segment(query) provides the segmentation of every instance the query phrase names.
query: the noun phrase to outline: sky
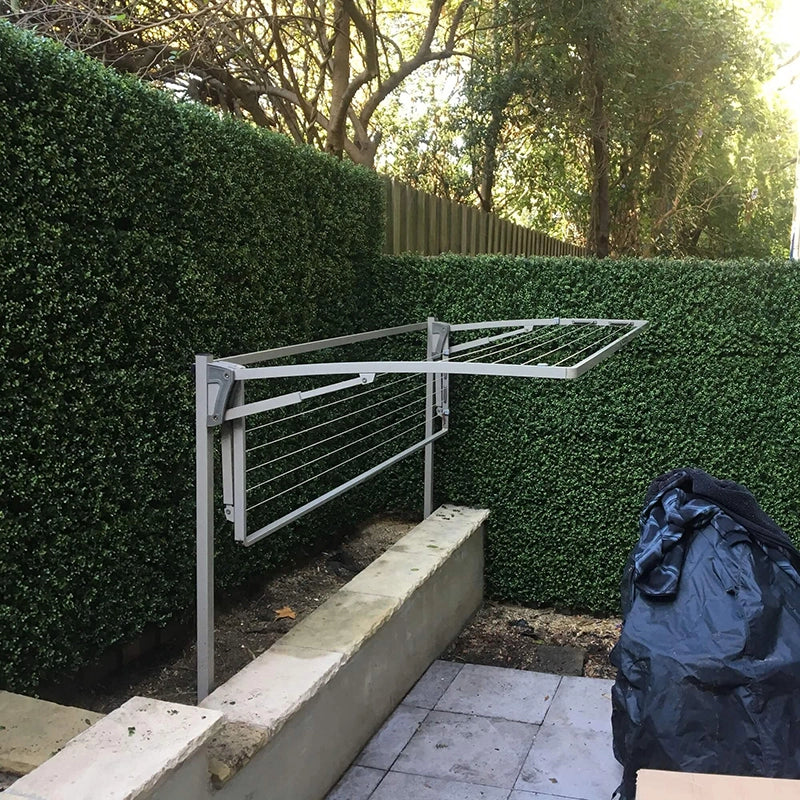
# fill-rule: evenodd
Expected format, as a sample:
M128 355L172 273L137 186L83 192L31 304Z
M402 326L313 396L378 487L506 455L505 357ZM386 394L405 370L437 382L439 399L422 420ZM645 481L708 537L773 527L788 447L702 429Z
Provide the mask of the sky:
M796 0L782 0L775 17L773 27L773 37L776 41L783 42L793 42L798 43L798 38L800 35L800 3Z
M786 51L788 57L800 50L800 0L783 0L775 17L772 30L772 38L776 43L789 45ZM800 58L779 73L774 83L794 112L795 118L800 128ZM800 259L800 164L798 162L794 204L794 215L791 238L791 254L793 258Z
M800 0L782 0L774 19L771 33L774 41L779 44L786 45L786 57L800 50ZM800 120L800 59L778 73L775 85L781 92L794 111L796 119Z

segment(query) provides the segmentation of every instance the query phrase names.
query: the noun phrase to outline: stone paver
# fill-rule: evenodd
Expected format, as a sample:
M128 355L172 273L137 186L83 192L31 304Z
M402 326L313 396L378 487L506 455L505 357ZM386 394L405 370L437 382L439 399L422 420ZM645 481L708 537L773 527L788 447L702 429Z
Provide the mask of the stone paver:
M385 774L385 770L365 767L355 765L351 767L340 780L328 796L326 800L369 800L373 792Z
M580 800L599 800L610 797L621 781L622 769L613 757L611 736L607 733L588 729L583 730L551 725L540 729L514 788L521 790L554 794Z
M507 720L437 711L431 711L424 722L397 759L393 768L397 771L511 789L538 730L538 726Z
M326 800L608 800L621 779L622 769L612 756L610 681L438 661L433 664L363 751Z
M16 800L33 800L40 797L49 800L73 800L98 797L98 786L104 800L126 800L130 798L150 796L157 783L182 763L197 763L192 757L224 724L223 714L215 711L135 696L71 740L57 753L32 772L24 776L4 792L4 797ZM204 765L200 764L194 774L205 777Z
M507 800L508 794L507 789L429 777L393 772L389 772L370 800Z
M77 708L69 707L0 690L0 770L21 775L29 773L61 749L74 737L102 719L103 715Z
M429 709L433 709L452 682L464 666L460 663L436 660L429 668L403 700L403 704Z
M601 731L611 735L611 689L614 681L609 680L569 677L564 677L544 721L544 725L567 725L575 728Z
M556 692L561 678L555 675L503 668L465 664L436 706L436 710L500 718L533 724L541 724Z
M355 763L361 766L380 768L385 770L390 768L397 757L415 733L428 713L427 709L404 705L400 705L357 757Z

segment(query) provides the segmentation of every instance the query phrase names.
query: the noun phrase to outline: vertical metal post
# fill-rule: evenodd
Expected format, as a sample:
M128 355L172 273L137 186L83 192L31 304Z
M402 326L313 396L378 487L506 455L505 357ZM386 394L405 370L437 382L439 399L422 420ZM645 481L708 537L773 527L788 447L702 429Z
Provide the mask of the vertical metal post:
M213 508L213 429L208 426L209 407L207 367L213 356L205 355L196 355L195 366L196 413L196 544L197 618L197 697L199 702L209 694L214 682L214 531Z
M433 472L434 446L431 441L424 448L424 502L423 515L426 519L433 512ZM426 373L426 393L425 438L430 437L433 433L433 428L435 411L434 382L433 373ZM433 329L434 317L427 317L427 351L426 360L430 361L433 357Z
M442 430L449 430L449 379L450 377L448 373L444 373L439 376L441 381L442 389L442 408L443 412L442 419ZM443 343L442 352L442 361L449 361L450 332L449 327Z
M796 165L796 173L794 195L793 216L790 240L790 258L795 259L800 259L800 141L798 141L798 149L797 153L798 157Z
M233 518L235 539L241 542L245 541L247 532L246 527L246 423L244 418L239 418L230 423L232 428L232 438L234 458L233 467L234 507L234 514ZM244 382L239 381L233 388L231 402L235 405L243 405L245 401L245 389Z

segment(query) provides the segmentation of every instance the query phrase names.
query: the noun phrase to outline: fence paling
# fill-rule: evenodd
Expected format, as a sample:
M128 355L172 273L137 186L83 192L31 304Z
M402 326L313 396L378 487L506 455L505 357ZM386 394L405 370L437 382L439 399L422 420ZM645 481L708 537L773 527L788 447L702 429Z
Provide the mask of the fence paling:
M436 255L447 251L471 255L487 253L530 256L536 255L559 256L567 255L584 256L589 254L588 249L567 243L486 212L473 206L455 202L420 191L385 176L386 224L384 252L391 254L414 252L424 255Z

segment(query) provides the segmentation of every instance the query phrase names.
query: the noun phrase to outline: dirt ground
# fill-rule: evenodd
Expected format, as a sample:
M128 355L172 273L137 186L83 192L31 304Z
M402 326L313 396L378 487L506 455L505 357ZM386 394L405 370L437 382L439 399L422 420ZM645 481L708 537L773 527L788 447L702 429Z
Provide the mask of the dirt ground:
M608 661L608 654L620 636L621 620L616 618L602 619L584 615L565 615L550 609L534 609L486 599L473 619L443 655L444 659L538 671L562 672L558 665L565 662L571 666L578 657L583 661L582 674L588 677L614 678L616 673ZM564 649L573 651L567 659L559 658L558 650ZM584 651L578 655L575 650Z
M219 604L216 620L216 683L224 682L270 646L414 526L414 521L384 517L368 521L352 534L300 565L274 576L236 602ZM614 677L607 655L619 635L620 620L561 614L549 609L534 609L488 600L442 657L448 659L523 669L541 669L541 654L553 648L581 648L585 676ZM71 686L57 700L106 714L134 695L192 704L195 700L195 647L188 639L164 648L127 667L125 671L93 686ZM577 651L566 653L574 663Z

